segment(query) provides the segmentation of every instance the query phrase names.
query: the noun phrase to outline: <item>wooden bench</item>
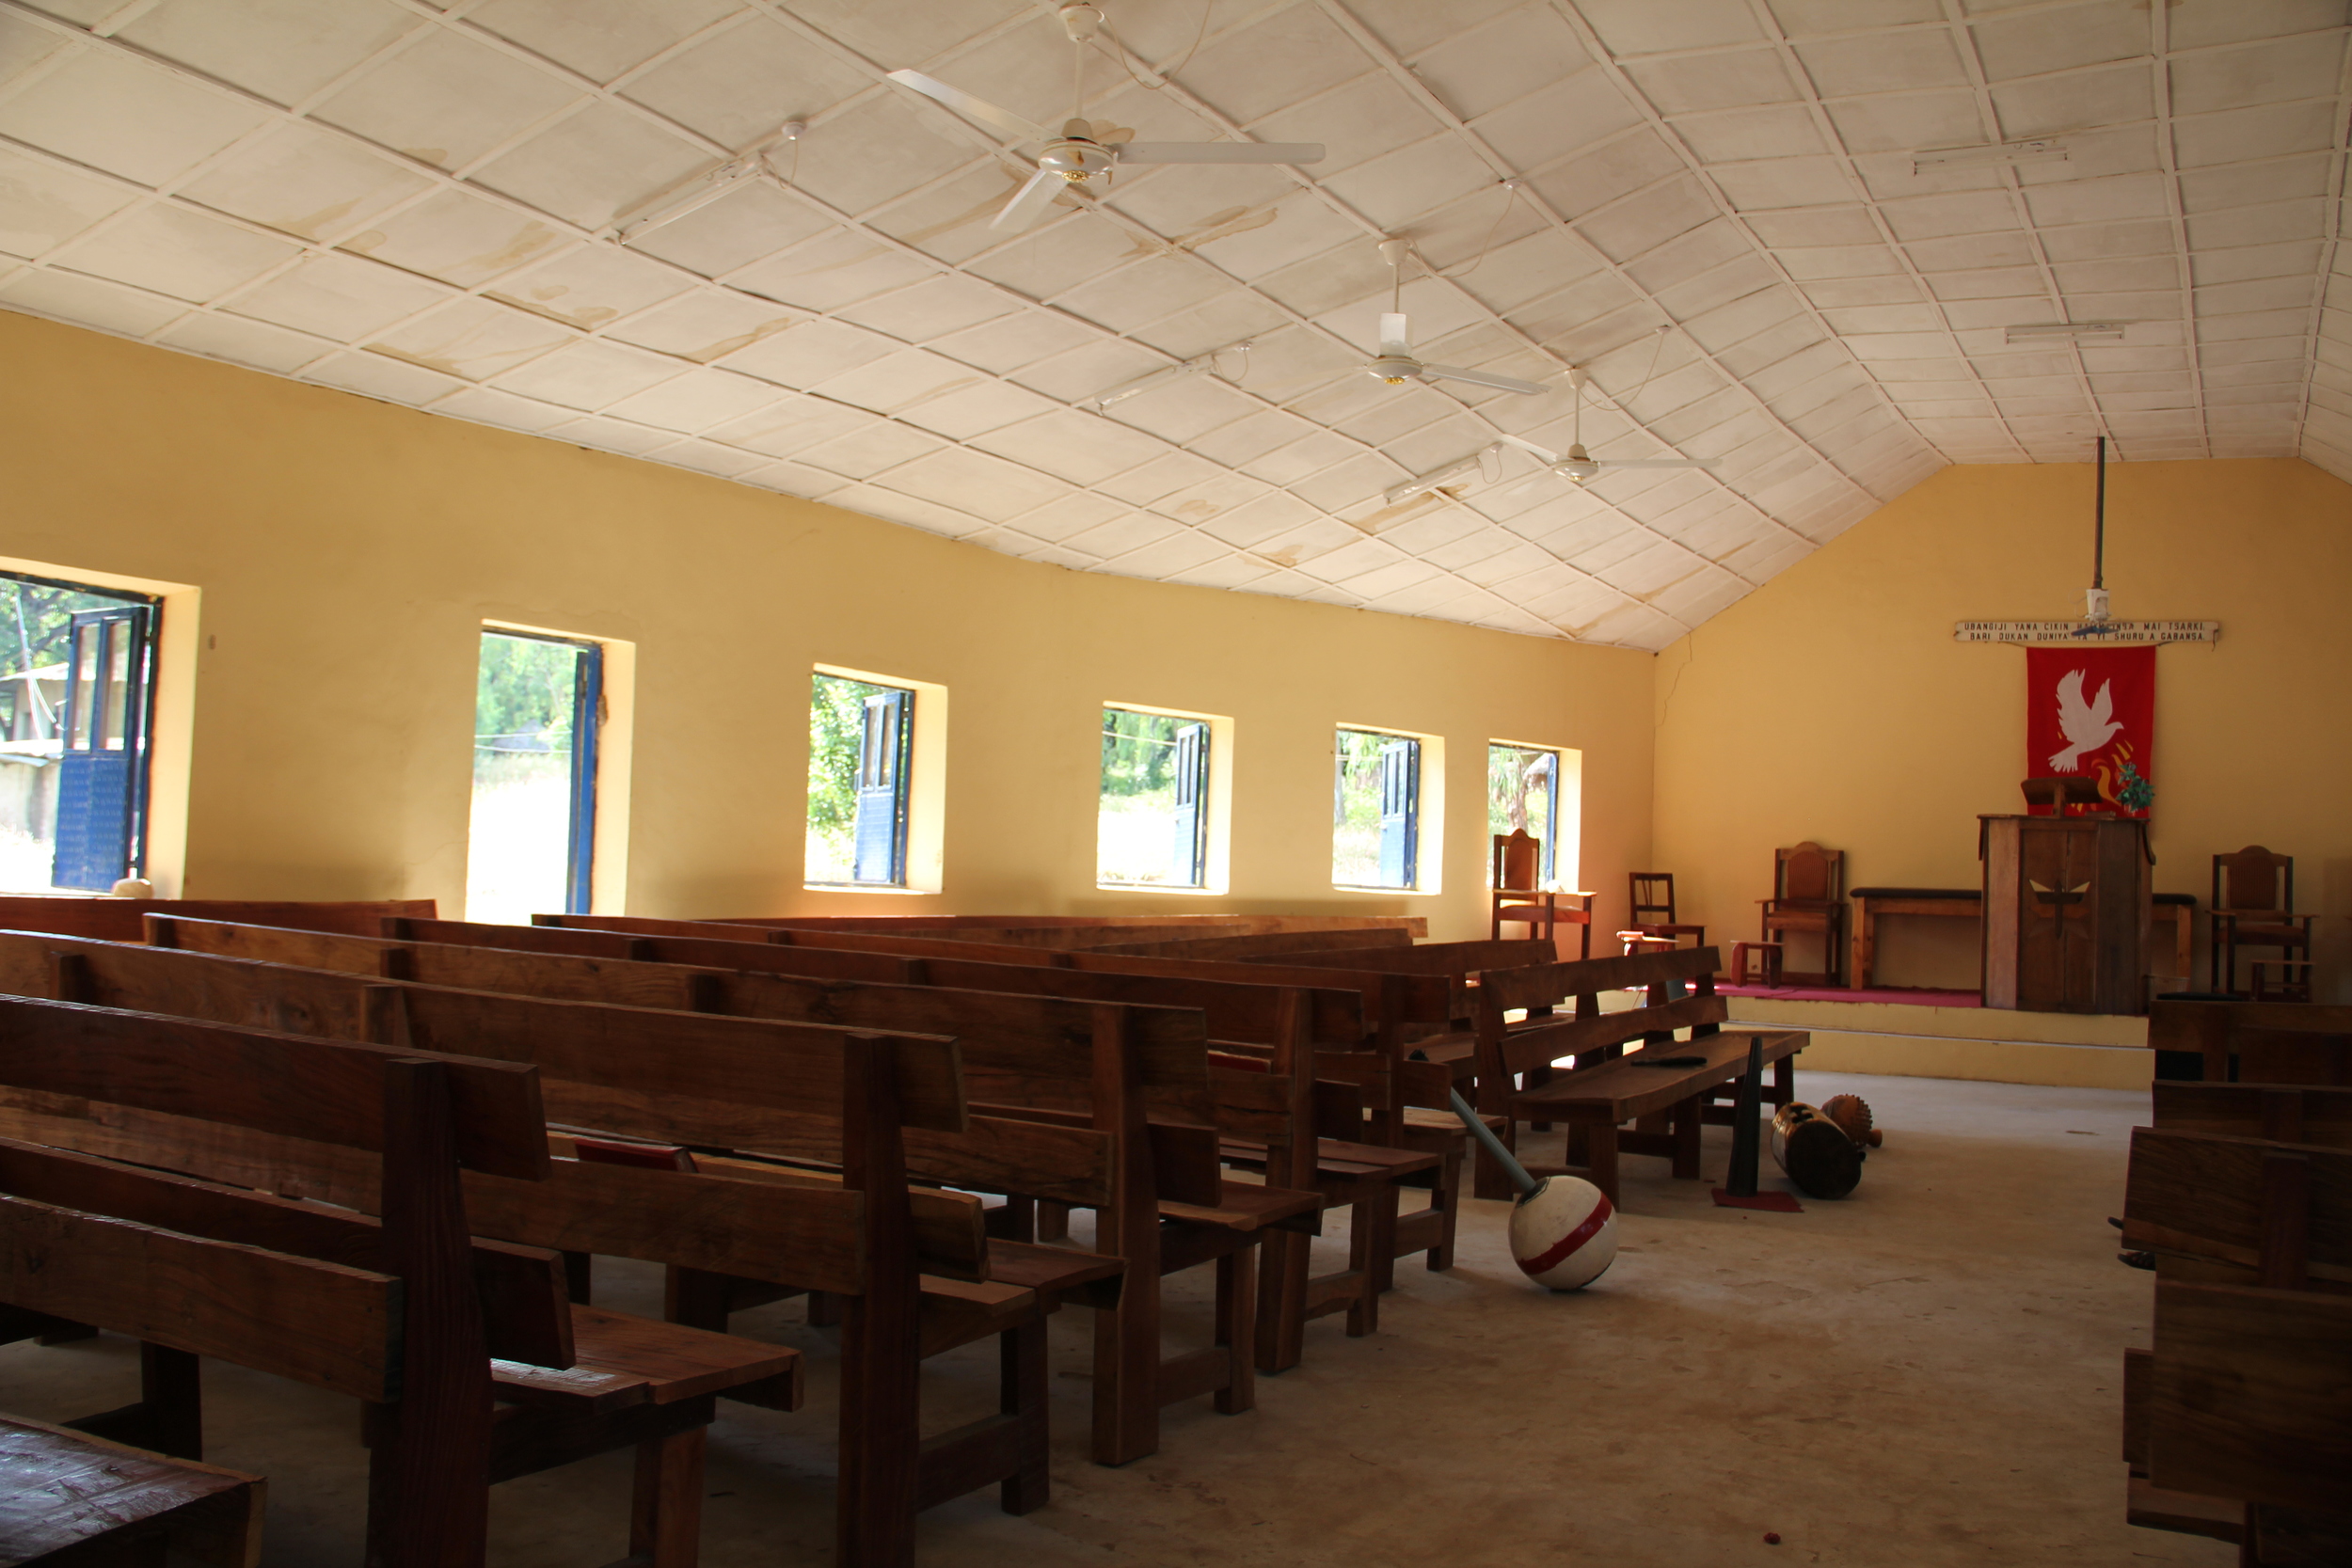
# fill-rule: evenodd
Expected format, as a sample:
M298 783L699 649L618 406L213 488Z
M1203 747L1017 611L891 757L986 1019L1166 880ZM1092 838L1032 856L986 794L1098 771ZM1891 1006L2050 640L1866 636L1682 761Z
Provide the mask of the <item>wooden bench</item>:
M907 1193L897 1121L888 1146L901 1174L866 1181L865 1201L844 1212L843 1177L790 1176L726 1161L721 1180L558 1163L566 1204L521 1202L514 1192L473 1193L477 1225L488 1232L576 1251L639 1258L712 1275L773 1282L761 1301L810 1289L850 1298L849 1363L912 1400L915 1361L989 1333L1004 1336L1005 1414L915 1445L915 1410L859 1396L854 1379L842 1404L844 1561L898 1562L910 1537L914 1497L930 1503L998 1482L1009 1511L1032 1510L1047 1496L1043 1314L1067 1292L1115 1298L1120 1261L1083 1253L1005 1247L1008 1280L988 1278L997 1247L982 1243L979 1199L960 1194ZM30 989L42 967L85 995L233 1017L277 1012L323 1034L466 1042L484 1054L547 1062L551 1103L565 1120L642 1140L773 1148L841 1164L857 1143L842 1110L837 1064L829 1090L819 1053L889 1046L890 1037L765 1021L721 1019L453 990L159 949L0 934L0 988ZM901 1118L930 1169L957 1181L1031 1180L1080 1200L1106 1201L1114 1189L1113 1139L1102 1134L964 1117L960 1097L949 1120L937 1103L905 1107ZM270 1186L326 1181L310 1190L364 1207L372 1196L309 1150L282 1151L244 1177ZM912 1230L921 1266L964 1278L926 1280L920 1304L901 1238Z
M11 1564L85 1564L91 1568L164 1568L169 1551L225 1568L257 1568L266 1484L261 1478L104 1441L71 1429L0 1414L0 1561Z
M1701 1129L1715 1093L1748 1072L1753 1052L1762 1065L1784 1064L1809 1042L1806 1032L1766 1028L1724 1028L1728 1007L1713 988L1720 958L1715 949L1705 947L1486 972L1481 976L1475 1034L1424 1048L1432 1059L1472 1064L1477 1109L1505 1120L1504 1145L1516 1148L1516 1124L1568 1124L1570 1162L1584 1153L1583 1164L1529 1169L1534 1174L1582 1174L1617 1205L1619 1155L1626 1152L1667 1156L1677 1178L1698 1180ZM1511 1197L1509 1177L1481 1149L1476 1180L1479 1196ZM1604 1013L1600 994L1634 987L1646 990L1644 1006ZM1573 1000L1574 1017L1561 1018L1555 1009ZM1552 1064L1569 1057L1575 1066L1556 1074ZM1685 1058L1689 1064L1666 1068L1652 1063ZM1525 1022L1513 1023L1506 1015L1524 1009ZM1673 1036L1686 1028L1692 1037L1678 1043ZM1638 1043L1643 1051L1628 1056L1624 1048Z
M1335 1204L1357 1191L1384 1205L1397 1184L1433 1171L1433 1201L1391 1226L1393 1256L1425 1253L1431 1269L1450 1268L1466 1140L1445 1107L1448 1080L1421 1064L1399 1068L1415 1032L1442 1028L1450 1006L1447 978L1207 961L1152 959L1082 952L1065 954L1070 968L1024 950L1019 963L1001 962L997 951L935 944L927 958L874 952L535 926L527 927L412 921L387 922L387 928L416 936L413 948L337 946L341 939L158 921L150 930L153 942L373 974L392 974L446 984L592 998L609 961L692 963L702 972L673 980L639 974L640 1004L759 1014L776 1006L758 999L756 983L729 981L728 972L780 973L1201 1008L1217 1041L1272 1045L1281 989L1306 989L1319 1073L1365 1085L1374 1110L1371 1128L1327 1150L1332 1157L1316 1186ZM1283 1327L1262 1330L1259 1370L1275 1372L1296 1363L1300 1298L1286 1286L1262 1294L1263 1312ZM465 946L506 940L544 944L580 968L569 978L539 971L507 949ZM1371 1331L1336 1275L1311 1286L1317 1311L1349 1310L1358 1332ZM1306 1267L1304 1244L1269 1236L1283 1283ZM838 940L898 944L908 940L851 930ZM1375 1267L1383 1290L1393 1283L1389 1258ZM1432 1123L1408 1123L1408 1106L1426 1110ZM1378 1022L1367 1026L1366 997Z
M1194 929L1241 926L1252 934L1281 931L1403 929L1417 941L1426 936L1426 916L1255 915L1219 913L1178 914L1155 912L1148 915L993 915L722 917L707 923L731 926L912 935L961 929L1026 929L1084 928L1147 924Z
M954 1185L1091 1207L1104 1215L1096 1249L1122 1260L1132 1289L1079 1295L1080 1305L1099 1306L1098 1333L1115 1347L1096 1376L1096 1451L1104 1463L1124 1463L1156 1447L1159 1404L1211 1394L1229 1414L1250 1408L1256 1246L1271 1227L1313 1223L1317 1196L1220 1181L1201 1018L1167 1009L754 974L687 974L662 982L765 1015L787 1014L821 1026L961 1031L964 1067L989 1102L988 1137L945 1141L918 1130L909 1137L909 1162L924 1175ZM739 1062L771 1032L807 1027L765 1018L691 1015L447 989L179 951L0 934L0 989L35 989L58 953L79 962L94 1000L142 1003L217 1016L286 1018L329 1037L382 1034L545 1062L561 1093L576 1095L590 1043L646 1065L707 1051ZM1162 1273L1214 1262L1222 1285L1213 1346L1161 1365L1157 1280ZM821 1140L778 1144L775 1131L747 1112L730 1125L714 1103L694 1133L634 1126L632 1135L711 1148L832 1159ZM1024 1260L1051 1304L1056 1260L1069 1256L1070 1290L1088 1283L1092 1257L1052 1253ZM633 1111L591 1100L562 1118L581 1127L618 1130L609 1117ZM528 957L482 951L470 961L517 974ZM213 929L158 924L158 937L223 940ZM1152 1096L1188 1123L1146 1117ZM596 977L573 964L564 983L581 988ZM644 975L620 974L617 983L641 995ZM248 932L229 938L252 949L269 940ZM420 962L453 963L451 955L420 955Z
M432 899L337 902L135 899L129 898L0 895L0 929L33 930L114 941L139 941L143 917L150 913L175 914L195 918L373 934L384 917L433 916L437 906Z
M2352 1006L2335 1004L2158 999L2151 1004L2148 1040L2151 1049L2196 1053L2202 1057L2202 1078L2205 1083L2224 1083L2233 1077L2248 1082L2352 1085Z
M481 1563L490 1484L621 1447L638 1450L632 1547L649 1563L686 1568L696 1560L703 1435L718 1388L795 1377L796 1354L620 1315L574 1312L552 1253L469 1240L461 1171L532 1184L548 1174L537 1073L510 1063L339 1042L56 1002L0 998L0 1071L11 1130L59 1143L75 1129L147 1119L180 1127L184 1143L234 1143L241 1133L304 1138L372 1154L382 1219L147 1168L159 1149L142 1139L116 1151L148 1157L138 1166L21 1140L0 1142L0 1289L6 1338L24 1338L58 1320L122 1332L142 1341L142 1396L77 1426L185 1459L201 1457L199 1356L214 1356L361 1399L371 1456L370 1560L403 1565Z
M2124 1214L2124 1243L2153 1254L2156 1274L2153 1349L2125 1353L2124 1456L2131 1474L2130 1522L2235 1540L2244 1562L2285 1564L2342 1561L2352 1547L2352 1511L2346 1511L2344 1476L2352 1460L2352 1150L2142 1127L2134 1132Z
M2338 1148L2352 1148L2352 1088L2291 1085L2205 1083L2157 1080L2152 1085L2153 1126L2161 1131L2209 1133Z

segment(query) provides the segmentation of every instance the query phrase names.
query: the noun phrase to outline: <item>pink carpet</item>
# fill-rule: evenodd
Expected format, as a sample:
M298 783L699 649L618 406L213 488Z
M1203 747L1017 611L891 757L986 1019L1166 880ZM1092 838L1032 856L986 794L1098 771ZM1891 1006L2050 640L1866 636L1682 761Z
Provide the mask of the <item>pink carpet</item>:
M1930 1006L1976 1008L1982 1006L1979 991L1948 990L1921 988L1876 988L1865 990L1799 987L1770 987L1718 984L1717 992L1724 996L1809 1002L1872 1003Z

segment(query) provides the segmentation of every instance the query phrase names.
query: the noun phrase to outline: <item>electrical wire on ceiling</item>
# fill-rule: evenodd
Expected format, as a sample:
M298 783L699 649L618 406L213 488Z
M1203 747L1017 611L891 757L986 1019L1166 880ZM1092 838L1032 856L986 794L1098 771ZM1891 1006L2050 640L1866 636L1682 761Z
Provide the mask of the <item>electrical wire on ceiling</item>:
M1165 69L1154 68L1154 71L1162 80L1156 84L1147 82L1136 72L1128 55L1136 54L1105 20L1103 29L1120 42L1120 48L1117 51L1108 50L1098 40L1093 46L1116 59L1136 86L1148 91L1161 92L1174 74L1188 66L1205 38L1214 0L1202 0L1200 24L1194 40L1181 60Z
M1504 220L1519 198L1520 185L1517 179L1507 179L1499 182L1505 193L1504 200L1476 256L1469 264L1454 272L1432 268L1431 275L1451 280L1469 276L1476 271L1486 258Z

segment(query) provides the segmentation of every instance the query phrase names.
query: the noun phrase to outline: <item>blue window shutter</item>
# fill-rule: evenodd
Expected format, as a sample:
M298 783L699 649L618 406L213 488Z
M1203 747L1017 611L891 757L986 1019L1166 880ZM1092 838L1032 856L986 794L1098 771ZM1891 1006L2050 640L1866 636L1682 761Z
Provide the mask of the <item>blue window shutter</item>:
M52 879L54 886L103 891L130 873L137 847L137 827L146 763L151 608L142 606L75 613L69 627L67 683L61 727L63 738Z
M582 914L591 912L597 776L597 751L602 705L601 676L602 644L589 643L579 646L576 666L572 738L571 816L566 887L566 912Z
M1174 792L1172 865L1178 885L1200 886L1205 882L1205 815L1209 735L1207 724L1191 723L1177 730L1174 742L1173 779Z
M904 882L908 753L911 747L910 724L913 691L892 690L868 695L864 707L855 816L853 881L896 886Z
M1381 826L1380 838L1380 884L1387 887L1408 888L1417 885L1418 782L1420 742L1402 738L1384 744L1380 753Z

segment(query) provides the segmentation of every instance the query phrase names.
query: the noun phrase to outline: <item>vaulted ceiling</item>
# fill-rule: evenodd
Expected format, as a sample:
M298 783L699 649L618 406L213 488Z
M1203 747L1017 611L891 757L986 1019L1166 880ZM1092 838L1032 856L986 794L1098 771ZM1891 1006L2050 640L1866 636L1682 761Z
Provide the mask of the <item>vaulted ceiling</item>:
M1068 566L1660 648L1949 462L2081 461L2103 433L2125 461L2297 454L2352 479L2352 319L2336 278L2348 112L2346 4L2326 0L1100 0L1109 30L1081 56L1085 113L1160 140L1322 141L1327 155L1309 166L1135 166L1070 192L1025 233L990 225L1032 166L1007 137L883 78L911 66L1049 126L1070 112L1073 50L1049 2L1024 0L0 0L0 305L450 416L692 468ZM1391 280L1378 240L1412 242L1403 302L1426 358L1546 383L1544 396L1367 376ZM1599 459L1706 459L1707 469L1609 469L1579 488L1515 447L1417 497L1387 493L1517 435L1558 451L1570 441L1569 366L1591 371L1583 439ZM702 175L772 142L751 174L675 221L618 234ZM2104 338L2013 335L2012 327L2121 323ZM1098 411L1088 399L1175 366L1190 366Z

